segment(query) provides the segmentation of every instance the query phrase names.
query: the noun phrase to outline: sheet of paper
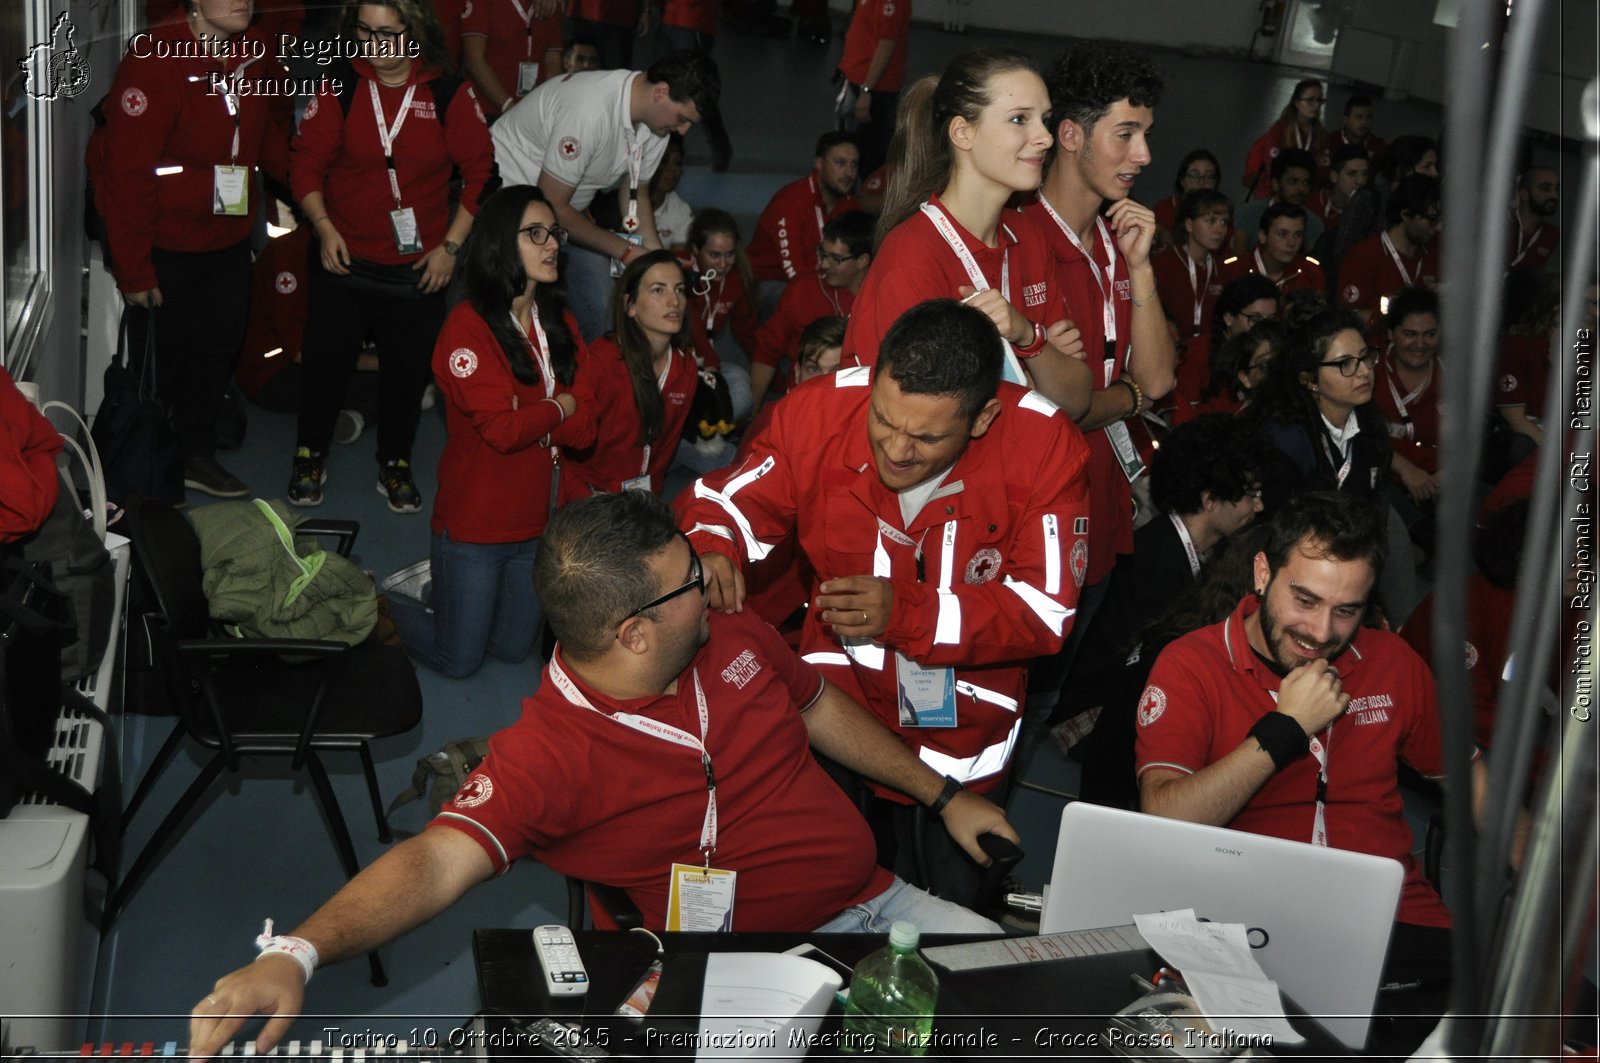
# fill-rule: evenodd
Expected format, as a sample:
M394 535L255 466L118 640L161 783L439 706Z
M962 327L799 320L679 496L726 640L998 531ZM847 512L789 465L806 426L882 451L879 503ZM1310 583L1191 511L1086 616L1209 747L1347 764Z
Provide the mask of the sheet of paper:
M797 956L763 953L710 953L707 958L705 981L701 1007L702 1027L695 1046L697 1059L759 1056L765 1060L803 1057L842 982L838 974L823 964Z
M1134 916L1140 933L1168 964L1180 971L1194 998L1213 1026L1223 1027L1239 1034L1271 1037L1273 1043L1292 1045L1304 1041L1285 1019L1278 985L1267 977L1251 953L1244 925L1199 921L1192 909Z

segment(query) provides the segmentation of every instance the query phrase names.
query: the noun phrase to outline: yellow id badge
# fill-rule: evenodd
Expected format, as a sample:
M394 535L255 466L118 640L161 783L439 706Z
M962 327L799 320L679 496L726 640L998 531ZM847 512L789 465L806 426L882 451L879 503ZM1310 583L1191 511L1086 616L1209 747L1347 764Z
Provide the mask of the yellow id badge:
M674 862L671 869L665 927L669 931L714 932L731 931L737 872Z
M246 216L249 212L249 168L235 165L214 165L214 192L213 213L217 215L234 216Z
M417 253L423 250L420 240L420 235L414 210L409 207L403 207L388 212L395 237L397 249L400 253Z
M519 61L516 94L519 98L528 94L536 87L540 66L539 62L529 61Z

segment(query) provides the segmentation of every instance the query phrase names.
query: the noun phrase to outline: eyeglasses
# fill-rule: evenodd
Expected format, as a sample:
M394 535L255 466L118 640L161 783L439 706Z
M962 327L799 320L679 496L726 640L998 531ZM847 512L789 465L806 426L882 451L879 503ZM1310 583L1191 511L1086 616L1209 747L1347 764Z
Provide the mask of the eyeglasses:
M704 594L705 584L700 558L687 537L680 530L679 535L689 549L690 561L690 579L680 586L655 598L636 609L623 618L623 622L640 615L692 590L699 590Z
M1193 181L1217 181L1219 176L1217 171L1211 170L1199 171L1201 170L1189 170L1182 174L1182 178Z
M839 255L827 252L819 244L816 250L816 256L818 261L828 267L838 267L849 261L856 256L846 255Z
M547 244L551 238L555 239L560 247L566 243L569 231L559 226L550 227L535 223L518 230L519 234L525 235L533 244L540 246Z
M1330 367L1337 368L1343 377L1352 377L1358 374L1359 368L1363 366L1370 370L1375 368L1381 358L1381 351L1377 348L1366 348L1358 355L1347 356L1339 359L1319 363L1321 367Z
M361 40L375 40L381 43L392 45L405 35L407 31L404 27L400 29L380 28L374 28L358 21L354 27L355 35Z

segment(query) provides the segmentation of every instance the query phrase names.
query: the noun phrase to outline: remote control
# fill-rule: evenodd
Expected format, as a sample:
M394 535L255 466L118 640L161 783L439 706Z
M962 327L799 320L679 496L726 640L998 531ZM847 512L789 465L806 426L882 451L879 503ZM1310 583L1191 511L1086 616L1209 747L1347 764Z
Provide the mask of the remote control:
M533 930L533 941L544 975L547 992L553 996L578 996L586 993L589 981L572 933L567 927L559 925L542 925Z

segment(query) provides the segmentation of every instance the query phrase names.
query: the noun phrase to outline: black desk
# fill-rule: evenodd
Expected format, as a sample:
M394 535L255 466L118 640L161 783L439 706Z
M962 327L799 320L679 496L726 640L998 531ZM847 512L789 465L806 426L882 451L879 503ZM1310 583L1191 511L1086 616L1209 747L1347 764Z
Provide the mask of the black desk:
M938 970L940 991L932 1057L1103 1057L1111 1054L1105 1043L1106 1018L1142 995L1131 983L1131 975L1151 976L1161 964L1155 952L1145 950L959 973ZM654 943L642 934L581 930L575 935L592 983L588 994L578 1000L554 1000L546 995L528 930L480 929L473 934L482 1008L516 1017L552 1016L583 1024L586 1030L603 1031L607 1049L617 1055L692 1058L692 1049L662 1051L656 1043L648 1046L636 1027L610 1016L654 957ZM781 952L805 941L851 966L884 943L882 936L859 934L671 934L661 935L667 951L667 967L651 1018L667 1004L674 956L717 951ZM1295 1056L1335 1056L1345 1054L1313 1021L1291 1012L1291 1023L1309 1039ZM971 936L926 935L923 947L980 940ZM820 1031L826 1036L839 1030L839 1008L832 1008ZM693 1029L693 1015L681 1027Z

